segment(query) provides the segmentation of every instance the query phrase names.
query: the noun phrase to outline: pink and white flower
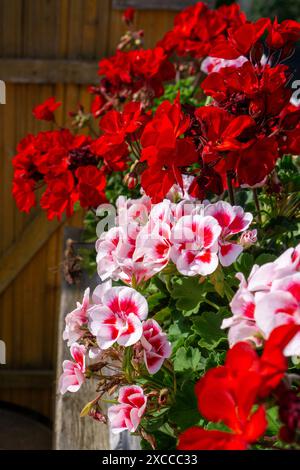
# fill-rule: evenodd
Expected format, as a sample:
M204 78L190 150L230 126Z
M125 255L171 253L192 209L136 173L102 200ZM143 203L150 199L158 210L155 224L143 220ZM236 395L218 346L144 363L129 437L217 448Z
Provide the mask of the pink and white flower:
M215 204L208 205L205 209L205 214L214 217L218 222L222 230L219 240L219 255L220 263L224 266L228 266L232 264L243 250L243 245L231 241L231 237L247 229L253 220L253 217L251 213L245 213L241 207L237 206L231 206L228 202L220 201Z
M300 325L300 273L294 273L294 274L278 279L273 282L269 292L259 297L256 303L255 312L255 318L256 324L267 340L274 328L289 323ZM293 355L300 355L300 333L298 333L286 348L284 352L286 356Z
M89 328L92 334L96 337L98 345L101 349L107 349L112 346L115 342L123 346L129 346L134 344L141 338L142 332L142 321L148 316L148 305L146 300L143 296L133 289L128 287L113 287L104 293L101 304L96 305L89 310Z
M254 265L247 281L241 273L236 274L241 283L230 304L233 316L224 320L221 328L229 328L228 340L232 347L237 341L250 340L259 345L268 338L273 329L282 324L291 323L300 324L299 301L300 283L299 279L300 261L300 244L295 248L290 248L274 261L260 266ZM300 354L300 335L297 335L285 350L285 355Z
M204 216L197 214L195 215L185 216L181 217L172 229L171 238L173 245L171 249L171 260L175 263L178 270L181 274L189 276L202 275L208 275L215 271L218 265L218 239L222 230L216 219L210 216Z
M243 56L241 56L236 59L225 59L208 56L202 61L201 65L201 69L204 73L209 74L213 72L217 72L223 68L226 67L233 67L237 68L242 67L243 63L247 62L247 58Z
M91 289L87 288L84 293L82 304L77 301L77 308L68 314L65 319L66 324L65 329L63 333L63 339L68 341L68 346L70 346L77 341L83 336L84 332L85 331L81 328L88 322L87 311L90 305L89 300L89 295Z
M170 357L172 351L171 347L171 343L168 341L167 336L162 330L158 323L153 319L149 319L143 323L143 334L141 338L141 344L143 348L144 352L144 359L147 369L150 374L155 374L162 367L164 360Z
M84 346L76 343L71 344L70 352L72 357L75 361L67 360L63 361L63 372L60 378L59 383L59 389L61 394L68 392L77 392L85 381L85 376L84 374L86 369L85 362L85 358L86 350Z
M132 432L136 431L137 428L146 409L147 401L147 397L141 387L134 385L129 386L124 386L119 389L118 404L111 406L108 410L108 420L109 418L112 433L117 434L125 430Z
M249 247L257 242L257 230L255 229L251 230L248 230L243 233L242 234L240 238L240 245L243 247Z

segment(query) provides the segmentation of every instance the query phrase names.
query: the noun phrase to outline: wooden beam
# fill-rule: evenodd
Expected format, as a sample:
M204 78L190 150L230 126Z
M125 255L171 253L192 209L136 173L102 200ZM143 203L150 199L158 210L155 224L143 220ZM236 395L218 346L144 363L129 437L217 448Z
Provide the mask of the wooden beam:
M179 11L187 7L197 3L200 0L143 0L142 2L139 0L114 0L112 5L113 9L124 9L130 7L136 8L138 10L168 10ZM209 7L213 7L215 3L215 0L205 0Z
M84 84L96 84L100 81L97 74L98 66L98 62L94 61L57 60L17 59L10 59L2 58L0 61L0 79L8 83L33 84L54 84L61 83Z
M53 386L54 380L54 370L23 370L1 369L0 372L0 389L47 389Z
M53 233L64 221L48 221L45 214L43 212L39 212L35 218L26 228L18 239L0 259L0 294L4 291L29 262L38 251L47 241Z

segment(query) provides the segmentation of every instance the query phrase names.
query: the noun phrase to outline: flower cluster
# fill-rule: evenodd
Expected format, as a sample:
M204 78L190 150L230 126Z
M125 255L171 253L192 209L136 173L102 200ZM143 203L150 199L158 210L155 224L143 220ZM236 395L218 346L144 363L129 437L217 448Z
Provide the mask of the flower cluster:
M63 337L68 343L73 361L64 361L62 374L59 385L61 393L78 391L82 384L105 365L105 354L109 353L116 361L124 353L124 349L134 345L133 351L136 367L140 368L144 364L149 374L155 374L162 367L164 362L171 354L171 346L166 335L154 319L147 319L148 311L148 305L146 299L134 289L127 287L112 287L111 281L107 281L95 288L90 304L89 289L85 292L82 304L78 303L77 308L66 316L66 324ZM140 387L122 386L119 391L119 405L111 407L108 414L114 432L120 432L124 429L135 430L145 410L147 399ZM121 373L120 384L127 380Z
M206 276L214 272L220 262L222 266L228 266L232 264L243 250L243 243L233 238L248 228L252 221L252 214L246 213L240 206L232 206L228 203L221 201L214 204L194 202L184 200L177 204L167 199L160 203L153 204L148 196L144 196L137 200L126 200L121 196L117 202L118 213L116 226L101 235L96 244L98 273L103 281L109 278L116 280L121 280L127 284L134 285L146 281L162 270L171 262L175 264L179 273L189 276Z
M228 6L222 6L214 10L209 9L204 3L200 2L195 5L187 8L176 16L173 29L167 33L163 39L158 43L169 53L175 52L181 56L189 55L199 58L205 57L209 55L215 43L228 37L227 30L233 31L245 24L246 20L245 14L241 12L239 6L235 4Z
M290 343L294 341L294 337L300 333L300 326L294 325L285 325L275 329L266 343L261 358L247 342L240 342L228 351L224 365L212 369L196 384L195 391L197 398L199 411L206 419L215 423L222 421L230 431L208 430L201 427L195 427L188 429L179 436L179 450L243 450L263 436L267 428L267 420L265 407L260 403L274 392L282 380L287 369L287 362L283 354L284 349L290 347Z
M75 202L80 201L81 206L86 208L95 207L106 200L105 192L106 180L104 170L97 167L99 163L99 158L91 149L92 138L82 136L74 136L68 129L37 133L37 136L29 135L18 144L17 154L13 159L14 172L13 187L13 195L20 210L27 212L36 204L36 193L40 188L45 186L45 190L41 196L40 205L47 213L49 219L56 217L60 218L64 211L68 216L72 215Z
M148 105L152 103L154 97L158 97L162 95L164 91L163 83L174 79L175 75L175 68L162 46L147 50L143 49L124 51L118 50L115 55L109 58L102 59L99 63L99 74L102 78L99 87L93 87L89 90L96 96L93 102L93 112L96 117L100 116L112 106L114 101L118 101L126 99L132 99L141 101Z
M242 273L236 274L240 281L240 285L230 304L233 317L223 320L223 328L229 328L229 343L232 345L239 341L250 340L259 345L263 340L268 338L274 329L280 325L291 324L300 325L300 244L295 249L291 248L286 251L278 258L274 262L270 262L261 266L254 265L247 281ZM284 351L286 356L300 355L300 335L299 333Z

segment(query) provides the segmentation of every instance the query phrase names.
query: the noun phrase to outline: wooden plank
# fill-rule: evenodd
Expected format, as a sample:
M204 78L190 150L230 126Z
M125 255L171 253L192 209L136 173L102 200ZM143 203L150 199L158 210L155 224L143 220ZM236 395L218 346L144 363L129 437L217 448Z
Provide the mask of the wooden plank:
M43 212L40 212L36 218L31 222L18 239L2 257L0 260L0 294L3 292L23 269L37 252L44 245L51 235L63 222L61 221L53 221L49 222Z
M55 60L57 59L42 60L36 59L6 59L0 59L0 75L1 79L8 83L39 84L54 84L58 83L81 84L89 85L98 83L99 79L97 75L98 65L98 61Z
M143 0L142 2L139 0L113 0L112 7L114 9L124 9L130 7L136 8L140 10L169 10L178 11L183 9L194 4L198 3L199 0ZM215 0L206 0L206 2L209 6L213 6Z
M0 369L0 389L7 389L11 388L16 389L39 389L48 388L52 386L54 379L54 370L28 370L24 369L20 370Z

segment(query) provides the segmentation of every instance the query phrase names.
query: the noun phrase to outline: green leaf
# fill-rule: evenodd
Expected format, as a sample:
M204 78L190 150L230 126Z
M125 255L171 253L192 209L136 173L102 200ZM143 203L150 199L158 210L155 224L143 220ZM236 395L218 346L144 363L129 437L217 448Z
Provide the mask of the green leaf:
M177 300L176 305L178 310L182 311L183 315L188 316L194 313L198 312L200 304L205 302L206 294L213 291L212 287L206 282L199 283L199 277L182 277L184 278L179 278L175 284L171 294L172 297Z
M171 421L173 421L180 430L183 430L191 426L198 424L201 418L198 409L197 404L197 400L194 391L194 386L195 384L189 381L185 383L182 389L177 394L175 403L170 410L169 416Z
M249 253L245 252L240 255L235 263L236 270L242 272L245 276L246 278L249 275L254 263L254 256Z
M279 431L281 425L279 420L278 417L278 408L277 406L273 406L267 410L268 431L271 435L277 435Z
M184 348L186 347L180 347L177 351L174 358L174 370L178 372L182 372L186 370L190 370L195 371L203 369L203 364L201 361L201 355L200 350L192 347Z
M219 266L210 276L210 281L214 287L215 291L222 297L223 297L225 292L224 285L224 274L223 270L221 266Z
M193 323L192 330L200 336L199 345L204 348L210 350L214 349L223 341L227 340L227 335L225 331L221 329L221 325L224 318L230 316L228 310L224 308L220 308L219 312L206 312L202 314L198 318L193 319Z
M153 318L159 323L163 323L164 322L169 318L170 318L171 314L171 309L168 307L166 307L160 310L156 313L155 314Z
M262 254L258 256L255 260L255 264L257 264L260 266L267 263L272 262L277 258L277 256L269 253L262 253Z
M151 313L155 308L159 307L163 299L165 299L165 297L164 293L160 292L158 292L153 294L152 294L147 297L147 301L149 310Z

